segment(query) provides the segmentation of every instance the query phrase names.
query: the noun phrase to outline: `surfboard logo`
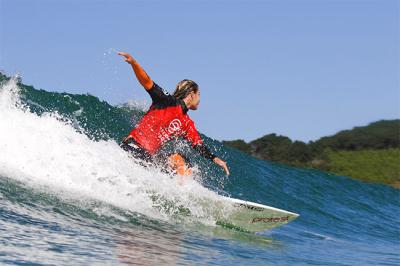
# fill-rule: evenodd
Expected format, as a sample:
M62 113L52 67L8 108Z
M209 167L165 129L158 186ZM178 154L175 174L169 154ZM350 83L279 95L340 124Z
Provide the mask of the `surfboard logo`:
M252 222L250 223L265 222L263 223L278 222L284 222L289 221L289 216L284 216L286 217L259 217L253 218Z
M244 207L251 210L257 211L261 211L265 210L263 208L249 205L240 203L237 203L233 206L240 207Z

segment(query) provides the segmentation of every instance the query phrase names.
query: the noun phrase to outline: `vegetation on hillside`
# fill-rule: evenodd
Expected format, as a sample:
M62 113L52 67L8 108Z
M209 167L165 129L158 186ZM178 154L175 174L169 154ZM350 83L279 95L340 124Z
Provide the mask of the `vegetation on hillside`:
M369 182L376 182L390 184L400 189L400 149L382 149L380 150L343 151L336 151L328 150L327 155L329 163L328 168L330 171L338 174L350 176L359 179Z
M310 167L349 176L371 182L379 182L389 184L396 186L400 183L400 178L399 167L395 167L400 164L400 120L381 120L362 127L356 127L351 130L347 130L341 131L332 136L321 138L314 142L305 143L301 141L293 141L289 138L285 136L279 136L275 134L269 134L248 143L242 140L227 141L223 141L224 144L231 146L260 159L283 163L299 167Z

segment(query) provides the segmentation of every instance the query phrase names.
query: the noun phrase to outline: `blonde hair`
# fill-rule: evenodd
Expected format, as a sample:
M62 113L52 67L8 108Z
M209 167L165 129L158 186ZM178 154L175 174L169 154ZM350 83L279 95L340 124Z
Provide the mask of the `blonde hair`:
M198 89L199 89L197 84L193 81L192 80L184 79L178 83L176 88L173 94L173 96L177 98L178 99L183 99L187 97L192 91L196 93L197 93Z

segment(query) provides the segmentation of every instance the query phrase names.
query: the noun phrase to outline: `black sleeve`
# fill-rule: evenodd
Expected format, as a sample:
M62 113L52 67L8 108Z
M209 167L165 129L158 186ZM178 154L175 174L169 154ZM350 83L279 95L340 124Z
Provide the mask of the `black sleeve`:
M207 159L213 160L213 159L217 157L212 153L211 152L205 145L201 144L197 145L196 144L193 148L200 153L200 155Z
M148 90L147 91L152 99L153 104L160 105L173 105L176 103L176 99L165 90L159 86L154 82L153 83L153 87Z

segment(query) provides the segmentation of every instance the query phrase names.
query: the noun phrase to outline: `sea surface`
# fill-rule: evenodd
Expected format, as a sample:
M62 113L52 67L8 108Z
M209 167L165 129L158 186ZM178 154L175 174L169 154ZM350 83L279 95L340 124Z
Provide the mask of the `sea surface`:
M0 265L400 265L400 211L399 190L384 185L363 183L347 177L333 175L316 170L300 169L255 159L203 135L206 143L217 155L228 162L232 176L226 177L221 169L200 157L184 141L178 140L165 147L166 151L177 150L189 157L195 168L193 178L180 185L177 177L165 173L158 167L145 167L119 148L120 141L139 120L145 111L133 105L112 106L91 95L76 95L43 91L24 85L16 78L8 80L1 75L0 96ZM216 225L216 219L200 202L205 199L215 199L221 195L247 200L283 209L300 214L298 219L282 227L255 234L239 232ZM177 207L163 208L153 202L151 194L156 193ZM190 209L191 216L180 215L180 207Z

